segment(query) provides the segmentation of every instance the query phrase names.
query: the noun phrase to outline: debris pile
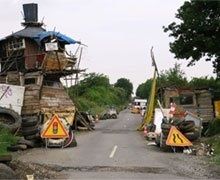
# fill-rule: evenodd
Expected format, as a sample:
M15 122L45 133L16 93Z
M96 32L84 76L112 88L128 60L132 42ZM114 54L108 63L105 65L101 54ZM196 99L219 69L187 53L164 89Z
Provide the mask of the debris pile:
M162 133L162 146L164 146L166 145L166 141L169 133L172 126L175 126L188 140L192 141L196 140L201 137L201 133L200 128L199 130L197 126L196 128L195 122L192 120L190 120L186 121L185 119L181 119L173 118L169 120L168 121L165 117L161 125Z
M118 113L119 112L115 109L117 108L111 107L109 108L104 112L102 114L100 117L101 120L112 119L117 119Z
M95 129L95 117L90 114L91 113L85 112L81 112L77 111L75 120L75 124L73 125L73 129L78 130L89 130L91 131Z
M195 146L194 145L193 152L194 154L198 156L210 156L214 155L214 148L212 148L212 145L208 144L200 143L199 145Z

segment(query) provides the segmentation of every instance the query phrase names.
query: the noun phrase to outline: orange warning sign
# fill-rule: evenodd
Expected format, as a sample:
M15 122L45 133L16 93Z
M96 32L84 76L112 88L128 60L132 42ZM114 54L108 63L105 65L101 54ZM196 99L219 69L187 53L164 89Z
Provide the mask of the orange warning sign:
M177 129L175 126L171 126L171 128L168 135L166 142L166 145L173 146L192 146L192 143L178 130Z
M69 137L68 133L57 115L54 115L51 119L46 129L41 133L41 137L44 138L65 138Z

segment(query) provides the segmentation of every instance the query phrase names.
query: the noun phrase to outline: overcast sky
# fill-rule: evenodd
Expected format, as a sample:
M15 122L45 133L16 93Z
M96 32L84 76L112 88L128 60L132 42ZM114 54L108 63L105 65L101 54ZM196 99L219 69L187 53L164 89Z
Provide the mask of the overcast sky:
M183 4L184 0L31 0L0 0L0 21L1 23L0 38L18 30L22 29L20 22L24 20L21 14L23 3L38 3L38 8L39 20L43 19L47 30L56 30L69 36L76 40L80 40L89 46L84 51L82 61L81 68L88 68L87 72L94 72L106 74L110 79L111 83L115 83L119 78L124 77L129 79L133 84L135 89L141 83L152 77L153 69L151 65L150 52L151 46L154 46L154 53L159 70L164 70L174 66L175 61L174 55L169 52L169 42L173 40L167 34L163 32L162 26L167 25L175 20L175 14L178 8ZM186 73L188 78L204 76L212 76L212 64L209 62L199 62L193 67L187 68L184 60L177 61L182 64L182 68Z

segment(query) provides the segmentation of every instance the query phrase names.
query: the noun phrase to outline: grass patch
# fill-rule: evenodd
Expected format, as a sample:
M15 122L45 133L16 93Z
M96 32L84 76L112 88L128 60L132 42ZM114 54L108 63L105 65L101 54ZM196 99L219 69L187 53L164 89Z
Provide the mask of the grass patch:
M207 130L206 129L205 136L211 137L209 136L213 136L217 134L220 134L220 119L215 119L211 122L210 123Z
M8 130L1 127L0 128L0 155L7 154L8 154L7 149L7 147L16 143L18 139L8 131Z
M74 88L70 89L69 94L70 92L70 96L75 104L79 111L87 111L91 113L93 115L99 115L103 114L106 110L107 109L112 106L116 108L117 108L118 111L122 110L127 103L127 101L123 95L123 91L121 91L121 89L111 87L95 86L97 87L93 87L87 88L85 92L79 96L75 97L73 96L74 90Z
M212 161L217 164L220 165L220 119L215 119L209 124L208 128L205 133L205 137L206 135L207 137L205 141L206 144L211 144L214 149L214 156L212 157Z
M220 134L218 134L216 135L205 139L207 140L203 141L207 144L211 144L214 149L214 156L211 158L213 162L219 165L220 165Z

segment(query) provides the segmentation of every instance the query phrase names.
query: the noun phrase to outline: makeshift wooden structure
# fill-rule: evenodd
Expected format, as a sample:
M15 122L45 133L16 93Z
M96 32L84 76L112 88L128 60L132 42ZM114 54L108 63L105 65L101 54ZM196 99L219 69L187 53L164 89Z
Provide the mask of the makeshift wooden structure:
M26 139L34 139L39 136L40 127L42 123L49 120L54 113L58 114L60 118L66 119L70 125L74 125L74 121L76 112L74 104L68 95L59 78L72 77L73 74L77 74L82 71L76 64L78 58L74 55L70 55L66 52L65 45L70 44L80 44L80 43L58 32L52 31L47 31L42 27L43 23L38 22L38 17L37 4L23 4L25 22L22 23L24 29L11 34L0 40L0 83L24 86L25 88L23 107L21 113L23 120L21 130ZM72 81L74 78L68 79Z
M165 108L170 108L170 103L173 102L179 107L194 114L202 119L203 124L205 124L213 120L214 116L214 109L212 101L212 96L211 92L207 89L188 89L171 87L167 87L162 89L162 97L164 104L163 104Z

